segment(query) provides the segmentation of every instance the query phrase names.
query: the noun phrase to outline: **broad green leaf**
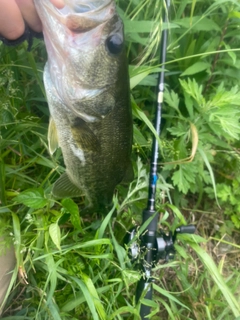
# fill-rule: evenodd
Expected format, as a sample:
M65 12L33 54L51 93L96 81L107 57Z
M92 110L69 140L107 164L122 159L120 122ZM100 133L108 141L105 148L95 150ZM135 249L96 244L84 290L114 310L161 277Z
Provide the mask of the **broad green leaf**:
M49 227L49 234L53 242L60 251L61 251L61 245L60 247L61 241L61 233L60 228L57 222L56 223L52 223Z
M237 229L240 229L240 218L239 214L233 214L232 216L231 214L231 219Z
M219 31L220 29L219 27L213 20L206 17L200 16L195 16L192 18L188 17L180 19L181 20L174 20L173 23L181 26L188 29L189 28L190 28L194 31L210 31L214 30Z
M236 11L232 11L229 13L229 17L234 17L240 19L240 12Z
M210 68L212 66L209 63L201 61L199 61L195 63L186 69L181 75L182 76L190 75L194 75L195 74L203 71Z
M130 42L137 43L142 44L140 45L146 46L149 40L147 37L140 36L138 33L127 33L126 36L126 40Z
M48 201L45 197L44 199L44 194L43 189L39 188L34 188L36 189L28 189L22 192L17 196L13 199L18 203L20 203L26 205L26 206L31 208L38 209L45 207Z
M191 164L193 163L189 163L185 164L182 164L178 165L179 170L175 170L175 171L172 178L173 182L174 185L178 187L178 189L184 193L185 194L188 192L191 186L191 184L195 182L196 172L195 173L196 168Z
M149 21L143 20L145 21L127 20L125 18L124 23L124 30L126 34L131 33L148 33L152 31L155 26L156 28L156 23L153 21Z
M62 203L61 201L63 207L69 212L71 216L70 218L73 225L76 229L77 230L81 230L81 223L79 210L77 205L72 199L68 198L64 199L63 198Z
M130 88L132 89L143 81L148 75L153 74L153 73L157 74L163 69L156 67L140 67L136 68L135 66L131 66L130 64L129 68L130 82Z
M152 32L154 28L158 27L158 20L157 22L153 21L139 20L129 20L125 19L124 22L124 30L126 34L131 33L148 33ZM163 23L162 26L162 30L166 29L170 29L179 28L178 24L174 23L168 23Z

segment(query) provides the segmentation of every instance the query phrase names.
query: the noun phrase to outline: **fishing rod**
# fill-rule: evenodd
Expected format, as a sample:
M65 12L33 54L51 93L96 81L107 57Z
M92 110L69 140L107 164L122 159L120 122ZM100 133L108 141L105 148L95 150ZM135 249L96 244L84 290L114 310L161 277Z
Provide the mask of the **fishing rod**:
M158 142L155 136L153 137L149 181L148 198L147 207L143 210L142 217L142 225L147 224L147 225L140 238L140 246L135 242L131 243L130 248L130 254L133 260L138 259L140 254L141 267L142 271L142 276L138 283L136 291L136 302L138 303L141 298L152 300L152 284L153 280L152 275L152 269L157 262L161 259L167 261L173 258L175 253L174 244L178 233L195 233L195 226L191 225L178 227L172 235L171 231L167 236L164 232L158 233L158 226L159 214L156 210L155 203L157 182L158 178L157 174L158 160L159 155L158 150ZM162 32L160 48L160 55L161 71L158 80L158 94L155 118L155 129L159 137L160 135L161 119L161 114L163 99L165 72L165 66L167 51L168 32L166 27ZM140 313L141 319L151 319L147 316L150 314L151 308L149 305L141 304L140 309ZM170 0L166 0L164 23L167 24L168 20L170 5ZM129 240L131 241L136 238L136 231L135 229L130 232Z

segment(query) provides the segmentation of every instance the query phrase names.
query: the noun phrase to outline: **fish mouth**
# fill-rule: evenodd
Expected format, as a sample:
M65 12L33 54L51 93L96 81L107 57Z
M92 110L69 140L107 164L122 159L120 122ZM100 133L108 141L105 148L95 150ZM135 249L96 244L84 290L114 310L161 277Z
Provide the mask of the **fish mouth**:
M113 15L115 11L115 5L113 0L64 0L65 6L61 9L56 9L61 17L62 22L66 25L69 30L75 33L82 33L88 31L105 22L110 19Z
M95 12L101 10L107 6L113 1L111 0L91 0L93 1L85 0L74 0L76 1L68 0L64 0L65 6L65 7L59 10L62 12L67 12L71 11L72 13L85 14L91 12Z

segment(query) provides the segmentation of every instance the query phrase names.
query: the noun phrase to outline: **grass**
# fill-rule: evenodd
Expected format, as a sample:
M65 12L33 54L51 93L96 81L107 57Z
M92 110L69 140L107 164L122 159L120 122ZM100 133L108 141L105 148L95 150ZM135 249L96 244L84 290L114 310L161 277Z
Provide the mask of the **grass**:
M129 259L122 239L131 226L138 226L141 222L141 214L146 205L151 139L154 130L151 124L154 114L154 103L156 98L154 87L159 70L157 50L162 25L157 23L162 14L162 9L152 5L152 1L123 1L119 2L119 11L124 18L130 70L134 121L134 142L132 156L136 178L128 188L118 187L112 210L103 218L100 213L92 216L80 213L77 206L82 203L82 199L56 201L51 198L51 185L64 170L60 149L54 158L49 157L47 146L48 111L41 80L43 67L46 57L43 44L37 39L31 52L27 52L24 44L16 48L7 48L0 44L0 103L0 167L1 231L9 234L8 241L15 244L17 264L6 300L3 319L135 319L139 319L139 308L134 299L137 282L142 274ZM231 203L226 202L223 193L225 189L221 187L221 208L217 205L214 195L222 185L231 185L227 175L236 180L239 169L239 158L232 155L239 151L238 130L233 120L240 121L237 111L239 90L236 75L239 62L238 37L237 32L239 5L232 1L201 2L173 1L170 17L170 35L166 78L167 88L163 113L163 122L160 142L162 159L159 168L160 178L158 182L157 198L161 227L167 231L187 222L197 224L197 236L180 235L176 244L176 259L166 264L160 263L154 267L154 298L152 304L152 319L236 319L240 318L239 230L230 210L238 217L237 207L238 199L237 195L232 196ZM195 126L198 137L198 144L192 160L187 163L181 161L191 155L192 146L191 123ZM228 26L222 31L222 25Z

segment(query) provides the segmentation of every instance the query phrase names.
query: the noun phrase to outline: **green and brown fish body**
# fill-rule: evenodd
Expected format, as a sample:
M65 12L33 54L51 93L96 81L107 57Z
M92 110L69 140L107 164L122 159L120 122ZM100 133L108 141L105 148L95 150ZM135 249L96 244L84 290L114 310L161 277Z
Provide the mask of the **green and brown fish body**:
M102 210L111 203L115 187L124 180L131 167L130 159L132 140L132 120L130 102L128 68L123 42L123 28L122 23L116 12L113 0L68 0L68 4L63 9L59 10L52 6L48 0L37 0L35 4L43 24L44 37L48 53L48 62L45 67L44 74L44 80L51 116L49 131L49 147L52 154L59 145L62 150L66 171L56 182L53 188L53 194L58 197L66 197L77 196L85 192L89 207Z

